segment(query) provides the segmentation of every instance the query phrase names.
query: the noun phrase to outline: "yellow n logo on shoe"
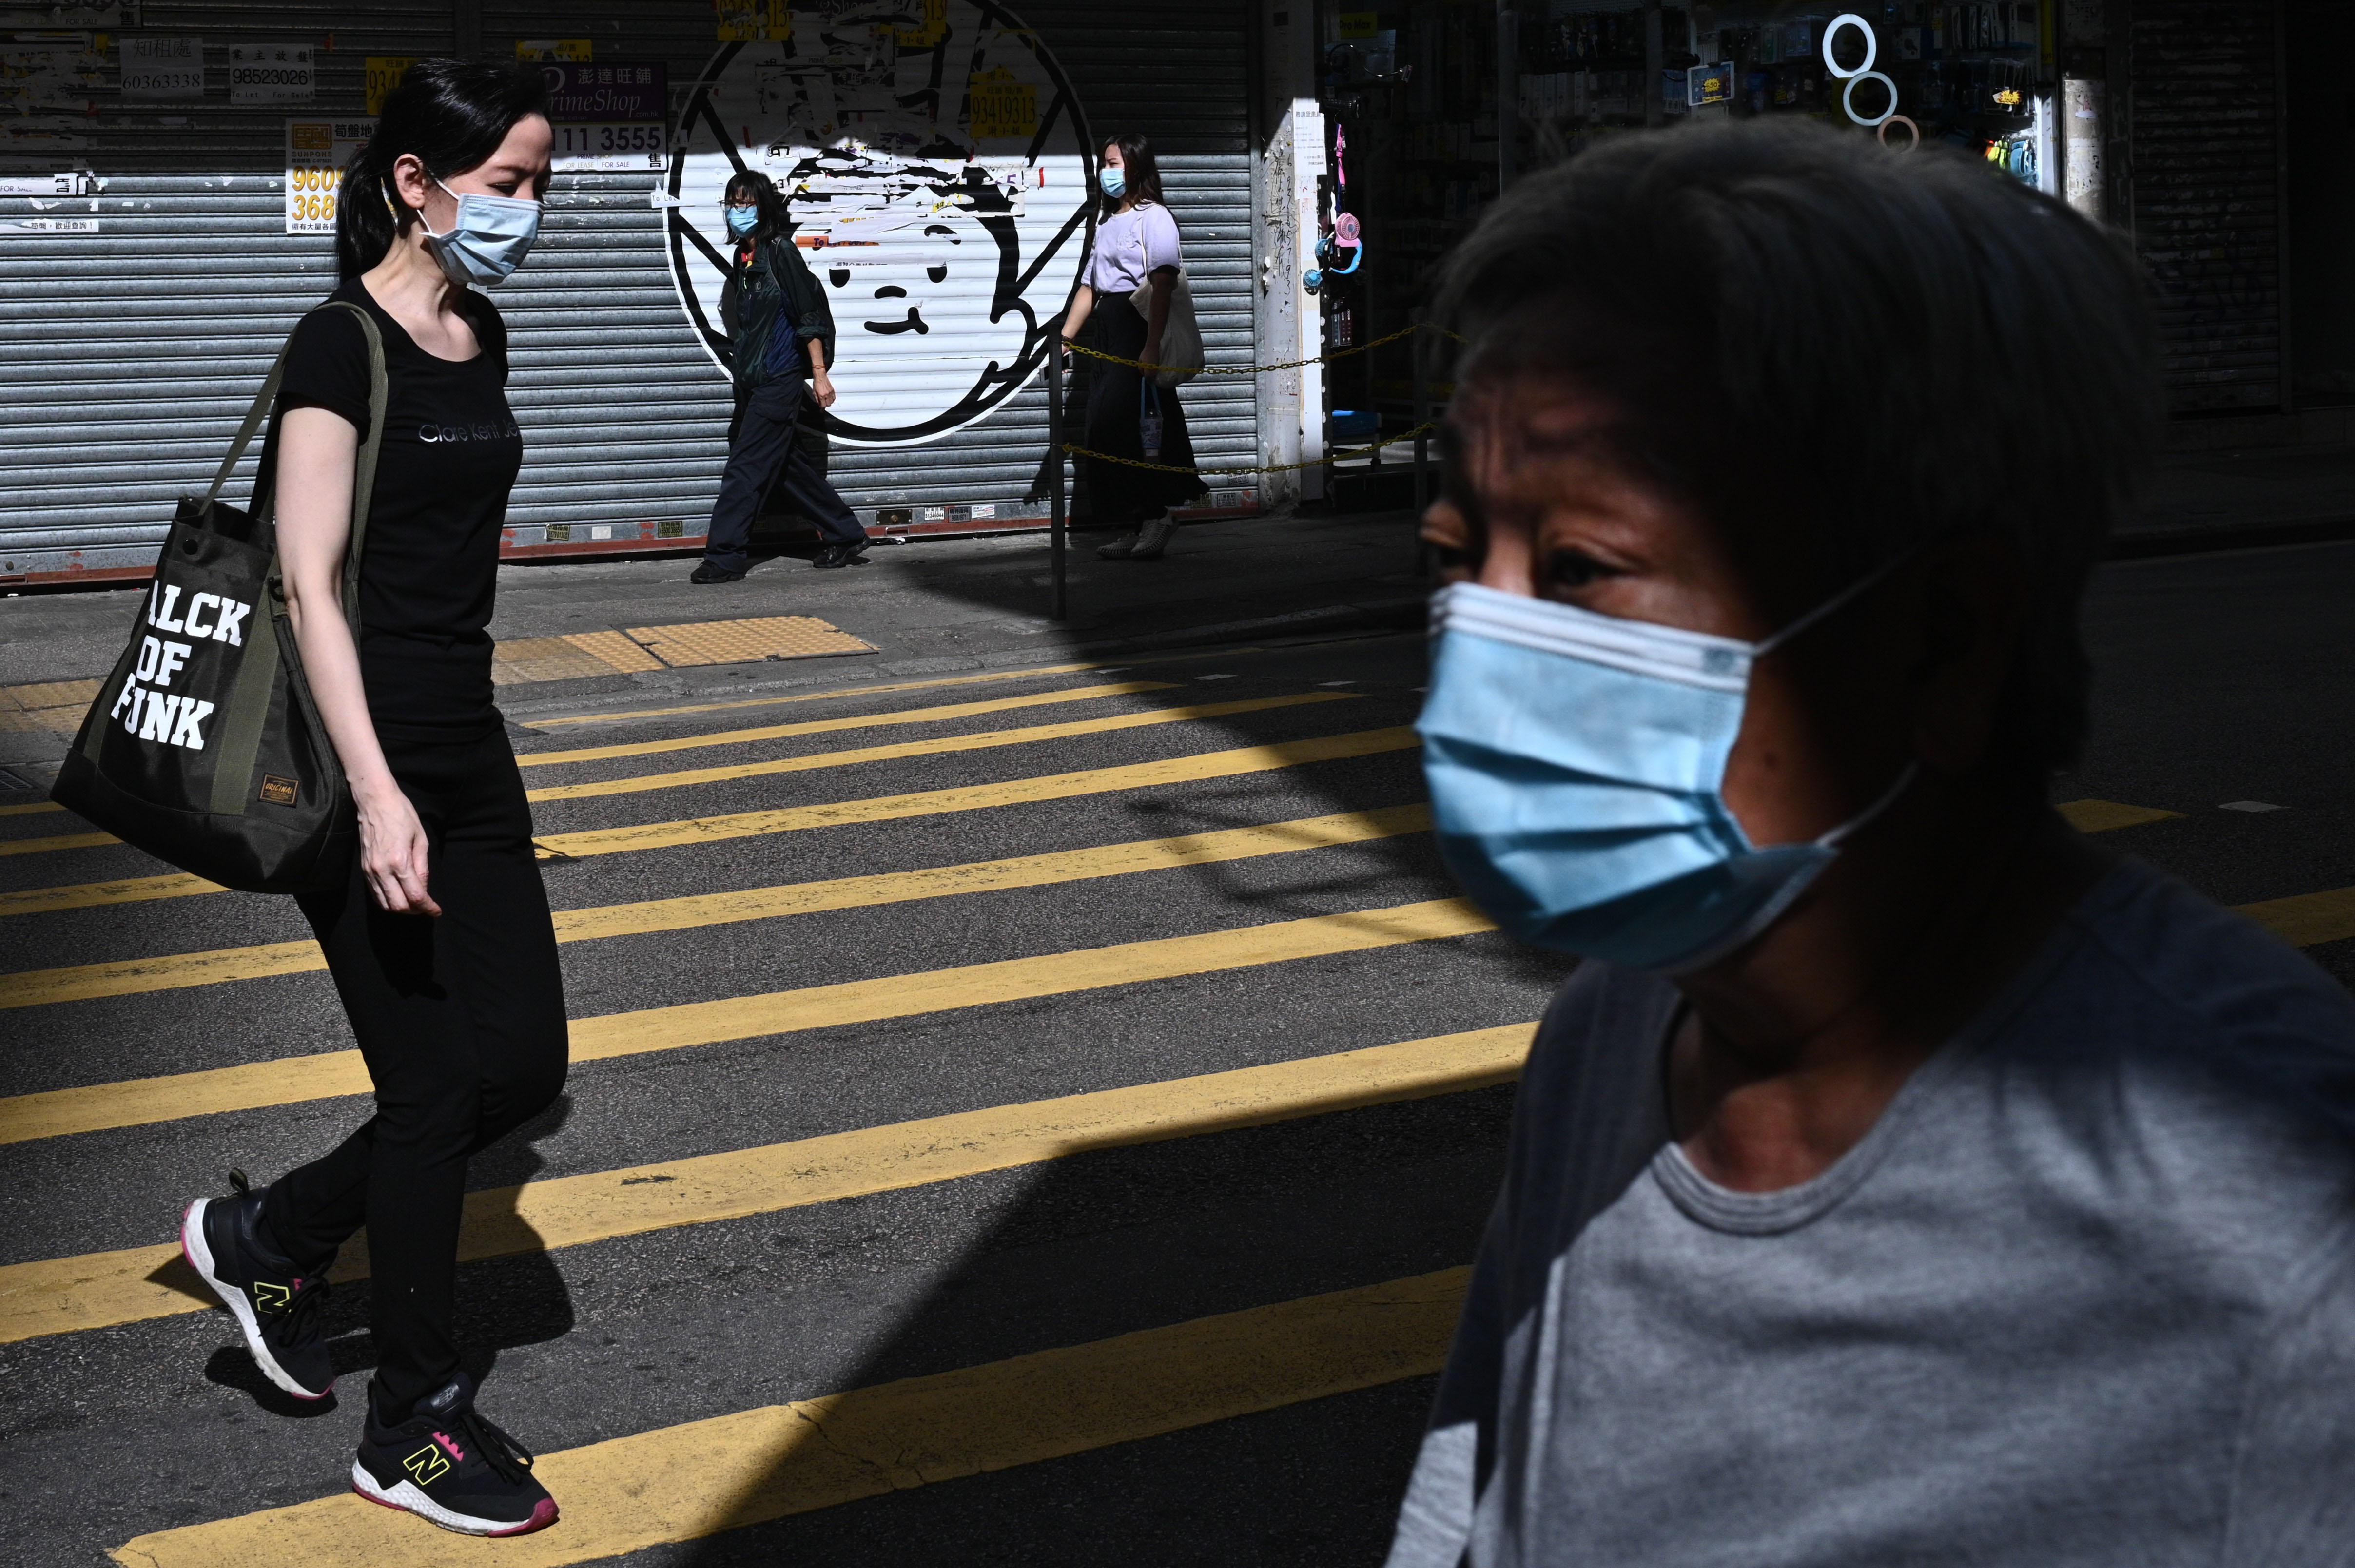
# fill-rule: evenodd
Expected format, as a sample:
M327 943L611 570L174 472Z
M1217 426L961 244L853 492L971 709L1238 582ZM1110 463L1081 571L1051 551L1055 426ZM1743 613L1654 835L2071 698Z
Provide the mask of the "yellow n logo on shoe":
M284 1309L291 1301L292 1292L287 1286L266 1281L255 1281L252 1291L257 1307L268 1310Z
M421 1487L429 1485L450 1469L450 1461L439 1445L430 1443L403 1459L402 1466Z

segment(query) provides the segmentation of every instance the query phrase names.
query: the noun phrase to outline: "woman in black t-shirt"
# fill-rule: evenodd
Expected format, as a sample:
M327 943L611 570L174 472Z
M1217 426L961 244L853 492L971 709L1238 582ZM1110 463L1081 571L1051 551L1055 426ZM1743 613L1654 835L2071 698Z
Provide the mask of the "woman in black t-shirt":
M366 335L348 312L315 313L295 331L270 453L288 605L307 679L357 800L361 847L345 890L302 897L375 1084L377 1112L333 1152L258 1190L192 1203L182 1231L188 1258L234 1313L261 1368L278 1387L304 1399L326 1398L335 1375L317 1311L337 1249L366 1223L377 1364L351 1483L368 1498L473 1535L518 1534L554 1522L558 1507L530 1473L531 1455L480 1414L453 1334L455 1258L469 1157L548 1107L566 1077L566 1015L551 922L534 856L527 796L492 699L490 620L504 508L521 461L521 439L505 398L506 336L497 311L468 285L499 282L531 245L553 148L541 74L531 68L427 59L388 97L378 132L347 170L338 203L339 299L366 309L382 337L390 394L363 549L356 635L338 604L357 450L371 420Z

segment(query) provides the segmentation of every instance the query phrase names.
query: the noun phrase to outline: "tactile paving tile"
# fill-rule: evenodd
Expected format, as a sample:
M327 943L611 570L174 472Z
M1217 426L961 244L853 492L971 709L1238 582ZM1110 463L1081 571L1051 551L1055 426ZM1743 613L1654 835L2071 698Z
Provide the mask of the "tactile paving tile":
M622 633L610 631L507 641L496 645L493 672L495 684L505 685L559 680L663 668L663 665Z
M877 648L822 620L805 615L746 619L630 629L627 635L665 664L673 667L755 662L877 652Z
M0 687L0 732L46 732L69 738L75 734L90 704L96 699L103 682L100 678Z

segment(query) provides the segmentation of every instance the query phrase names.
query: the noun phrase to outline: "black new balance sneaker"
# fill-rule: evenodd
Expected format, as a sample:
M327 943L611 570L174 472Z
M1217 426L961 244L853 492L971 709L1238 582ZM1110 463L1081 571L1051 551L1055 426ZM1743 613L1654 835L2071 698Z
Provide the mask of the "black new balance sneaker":
M534 1456L473 1408L473 1381L462 1371L448 1384L419 1404L410 1419L391 1427L379 1426L373 1395L352 1472L353 1488L362 1496L383 1506L412 1512L449 1531L478 1536L500 1537L532 1532L557 1521L559 1506L530 1473Z
M329 1293L325 1275L301 1274L262 1244L255 1232L264 1194L250 1190L242 1172L230 1172L234 1196L194 1200L186 1212L180 1236L185 1257L235 1317L256 1363L275 1386L305 1401L326 1398L335 1378L317 1313Z

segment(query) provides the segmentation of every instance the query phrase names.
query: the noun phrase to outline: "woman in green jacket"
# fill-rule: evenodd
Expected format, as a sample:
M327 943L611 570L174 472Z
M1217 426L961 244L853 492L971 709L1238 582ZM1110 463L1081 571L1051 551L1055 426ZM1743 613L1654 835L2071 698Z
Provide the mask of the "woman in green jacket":
M793 243L786 203L768 176L747 170L731 177L722 197L734 247L730 274L719 302L738 405L728 461L709 526L704 558L690 581L705 584L735 581L744 577L750 531L765 496L782 477L783 499L817 525L825 542L813 564L824 568L862 564L868 536L794 432L806 396L822 411L837 399L827 372L835 347L835 327L825 293Z

